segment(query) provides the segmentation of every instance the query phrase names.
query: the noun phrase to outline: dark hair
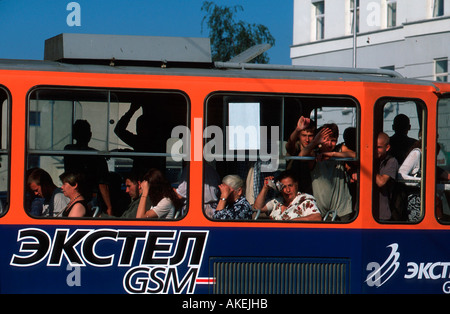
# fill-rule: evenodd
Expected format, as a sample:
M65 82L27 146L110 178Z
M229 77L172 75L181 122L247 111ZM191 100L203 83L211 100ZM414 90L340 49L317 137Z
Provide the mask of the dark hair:
M289 170L285 170L278 175L276 179L278 181L280 181L287 178L291 178L294 182L298 182L298 180L296 176L293 172Z
M404 114L399 114L394 118L393 125L393 130L397 132L404 132L409 130L410 126L410 120L408 116Z
M169 198L172 202L176 208L178 208L180 201L175 192L168 181L158 169L152 168L143 176L143 180L147 181L149 184L149 197L151 202L154 207L165 197Z
M317 126L317 124L315 120L311 119L310 120L309 126L302 130L306 131L309 131L314 132L316 130Z
M28 185L32 183L33 182L41 187L42 194L46 200L50 199L55 189L57 188L52 179L50 175L44 170L40 168L35 168L29 175L27 181Z
M62 183L67 183L73 186L77 185L77 191L84 197L88 196L87 195L87 188L84 174L75 172L72 172L68 171L70 172L65 172L59 176L60 179Z
M72 137L79 142L86 143L90 141L92 135L91 130L90 123L86 120L78 120L73 124L72 131Z
M128 179L135 184L136 184L140 181L142 181L142 175L139 173L135 171L131 171L127 173L124 178L126 179L124 180Z
M356 151L356 128L354 127L349 127L345 129L343 135L344 141L346 146L353 151Z
M318 129L317 128L316 134L318 134L322 129L326 129L327 128L331 130L332 134L332 136L336 138L336 140L339 136L339 130L338 126L334 123L327 123L329 124L324 124L323 126Z

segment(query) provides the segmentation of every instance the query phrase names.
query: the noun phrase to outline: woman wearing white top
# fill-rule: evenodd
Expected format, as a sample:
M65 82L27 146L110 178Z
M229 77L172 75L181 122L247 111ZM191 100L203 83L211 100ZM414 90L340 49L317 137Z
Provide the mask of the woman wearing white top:
M322 219L319 209L316 204L315 198L311 195L304 193L298 192L298 183L295 175L288 171L284 171L279 176L277 180L281 183L280 190L281 196L266 203L266 198L269 188L270 190L269 182L274 179L272 176L266 177L264 181L264 185L261 191L255 201L254 207L264 213L268 213L271 219L278 220L314 221L321 221Z
M136 218L154 218L173 219L177 208L179 208L179 199L172 188L170 184L164 177L160 171L156 169L150 169L144 176L141 186L142 192L140 201L138 207ZM149 210L146 210L146 204L149 200L151 202L151 206Z
M407 208L408 220L414 222L419 221L421 217L420 194L421 170L421 140L419 139L412 147L409 153L403 163L400 167L398 173L398 179L406 180L405 184L411 188L408 197L408 203Z

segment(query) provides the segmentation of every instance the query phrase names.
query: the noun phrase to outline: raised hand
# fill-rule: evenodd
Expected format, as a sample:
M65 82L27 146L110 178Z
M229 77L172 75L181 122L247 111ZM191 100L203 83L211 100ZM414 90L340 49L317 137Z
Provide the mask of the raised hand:
M297 129L300 131L306 129L310 125L311 121L310 119L305 117L301 116L298 121L297 125Z

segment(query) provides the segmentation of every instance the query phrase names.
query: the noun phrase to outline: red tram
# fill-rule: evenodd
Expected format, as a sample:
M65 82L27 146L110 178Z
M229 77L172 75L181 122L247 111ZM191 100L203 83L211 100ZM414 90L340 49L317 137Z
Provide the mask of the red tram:
M406 79L392 71L379 70L213 63L209 59L175 60L132 60L115 56L96 60L67 56L55 61L0 60L1 150L1 178L2 204L0 220L0 293L262 293L450 293L450 210L447 196L448 184L439 176L449 168L450 127L450 83ZM255 211L252 219L217 219L208 214L206 186L210 169L222 180L228 174L238 174L246 184L245 196L252 205L261 190L259 179L288 169L293 162L313 162L314 158L288 155L286 145L301 116L312 118L320 126L333 121L339 128L338 142L343 142L343 131L349 127L356 131L354 156L330 158L332 165L352 164L356 176L349 194L352 206L349 219L341 219L333 209L319 221L274 220ZM112 211L79 218L33 214L30 209L29 168L43 168L58 187L68 156L78 160L100 158L106 162ZM417 140L421 146L420 173L412 184L420 198L418 217L414 219L380 219L376 179L378 171L377 141L380 131L392 136L394 117L405 114L410 120L409 136ZM129 202L121 204L125 177L139 160L161 170L174 189L184 184L184 206L171 217L142 219L121 216ZM121 119L128 135L135 134L139 115L147 115L148 140L139 149L127 143L115 133ZM78 119L90 123L91 135L88 148L65 149L75 140L73 125ZM187 50L202 46L196 40L182 43Z

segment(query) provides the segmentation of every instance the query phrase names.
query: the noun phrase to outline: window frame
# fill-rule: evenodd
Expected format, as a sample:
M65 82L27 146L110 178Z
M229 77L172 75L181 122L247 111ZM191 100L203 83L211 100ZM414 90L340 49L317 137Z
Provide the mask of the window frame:
M441 116L440 111L440 107L441 107L440 103L443 99L444 100L450 104L450 94L447 93L439 97L437 102L436 119L436 127L437 143L439 143L439 117ZM450 220L442 219L438 217L437 206L435 206L434 210L436 219L441 225L446 226L450 226ZM435 185L436 193L438 190L438 185L441 184L438 180L437 176L437 172L436 174L436 180ZM436 161L436 169L438 165L438 154L436 154L435 163ZM444 194L445 198L450 197L450 192L449 195L445 195ZM443 186L447 186L450 184L448 183L447 183ZM441 152L443 148L441 146ZM442 211L442 214L444 214L444 211Z
M444 58L438 58L434 59L434 80L438 82L448 82L448 78L449 74L448 67L449 61L447 57L442 57ZM440 62L444 62L442 63L445 64L446 71L440 72L438 72L438 65Z
M172 154L159 152L113 152L106 150L89 151L77 150L53 150L31 149L29 141L30 130L29 117L31 98L34 93L39 90L64 92L65 91L88 93L94 92L111 94L116 93L153 94L161 94L178 95L186 100L186 115L185 119L186 125L184 126L189 131L191 120L191 99L187 93L178 89L162 89L140 88L95 87L87 86L49 85L38 85L27 91L26 102L25 163L25 170L29 167L28 162L30 156L65 156L72 155L95 156L117 158L146 157L165 157L166 159L173 156ZM181 215L172 219L148 218L143 219L137 218L132 218L110 217L105 218L99 217L81 217L77 218L36 216L29 214L24 205L24 210L32 219L55 219L68 221L75 220L84 220L103 221L107 220L120 221L141 221L145 224L145 221L176 221L184 219L189 209L189 198L190 184L189 180L190 166L190 157L189 151L177 157L186 162L186 168L187 186L186 190L187 196L185 206L185 216ZM111 99L108 97L106 104L107 107L106 112L107 118L109 118ZM26 187L26 177L24 173L24 187ZM53 182L58 186L58 182ZM95 101L89 99L86 101ZM109 129L105 132L109 133ZM110 127L108 122L108 129Z
M433 0L432 15L433 18L440 17L444 15L445 13L445 4L444 0Z
M392 28L397 26L397 4L398 6L397 0L385 0L386 2L386 24L387 28Z
M326 39L325 38L325 1L323 0L314 0L312 3L313 7L314 32L314 39L317 41ZM322 12L319 11L321 5L323 9Z
M355 28L353 24L354 24L355 4L356 2L356 33L357 35L360 31L360 0L349 0L349 5L350 29L350 34L354 35L354 30Z
M12 111L12 96L8 88L0 83L0 89L4 92L6 97L4 103L6 100L6 126L5 131L6 129L5 139L6 143L5 144L6 149L1 149L0 145L0 156L7 156L8 161L6 167L2 161L1 168L6 168L7 173L6 178L6 202L5 206L0 208L0 218L4 217L8 212L10 208L10 199L11 177L11 133Z
M428 108L426 104L422 99L416 98L386 96L378 98L374 105L374 116L373 149L372 182L373 186L372 191L375 191L376 182L375 181L375 177L378 172L376 167L377 145L377 138L379 132L383 131L384 117L382 117L386 104L392 102L411 102L415 103L416 107L420 106L422 112L421 123L422 139L421 168L420 194L421 200L421 217L417 222L405 221L391 221L381 220L374 215L375 211L374 205L379 203L375 199L376 193L372 193L372 202L371 215L373 220L379 224L386 225L392 224L415 225L422 223L426 214L426 175L428 170L426 167L428 152L427 154L426 143L428 127L427 121L428 117ZM401 164L397 165L400 169Z
M360 127L361 117L361 106L358 100L354 97L350 95L316 94L302 94L280 93L254 92L218 91L213 91L205 98L204 105L204 117L203 126L204 130L210 126L208 120L208 114L209 100L214 96L243 98L247 97L278 98L283 99L281 102L282 109L280 115L281 120L280 125L281 130L279 133L279 160L289 161L290 160L301 160L306 161L315 159L312 157L289 156L287 153L283 153L285 144L284 139L290 135L285 133L285 120L284 99L287 98L334 100L339 99L350 102L354 105L356 126L356 154L355 158L333 158L338 161L352 161L359 164L360 158L360 149L361 145L360 141L361 131ZM244 222L257 223L292 223L300 225L304 223L335 224L348 224L353 222L359 214L360 206L360 182L358 179L356 189L356 204L353 208L354 215L350 221L341 222L339 221L316 221L311 222L307 221L298 221L286 220L282 221L269 219L261 220L256 220L252 218L251 220L221 220L207 217L203 208L203 214L208 220L216 222L235 222L240 223ZM342 106L318 106L314 108L345 108ZM210 137L204 137L202 149L204 149L206 141ZM205 173L203 170L202 185L205 180ZM243 156L235 153L233 157L238 158ZM204 191L202 191L202 204L204 204ZM358 167L357 172L358 178L360 175L360 167ZM223 154L223 161L226 162L226 154ZM343 130L340 129L340 138L343 134ZM203 160L203 169L207 161ZM249 154L244 157L253 156ZM245 182L246 178L242 178ZM314 111L313 109L310 114Z

